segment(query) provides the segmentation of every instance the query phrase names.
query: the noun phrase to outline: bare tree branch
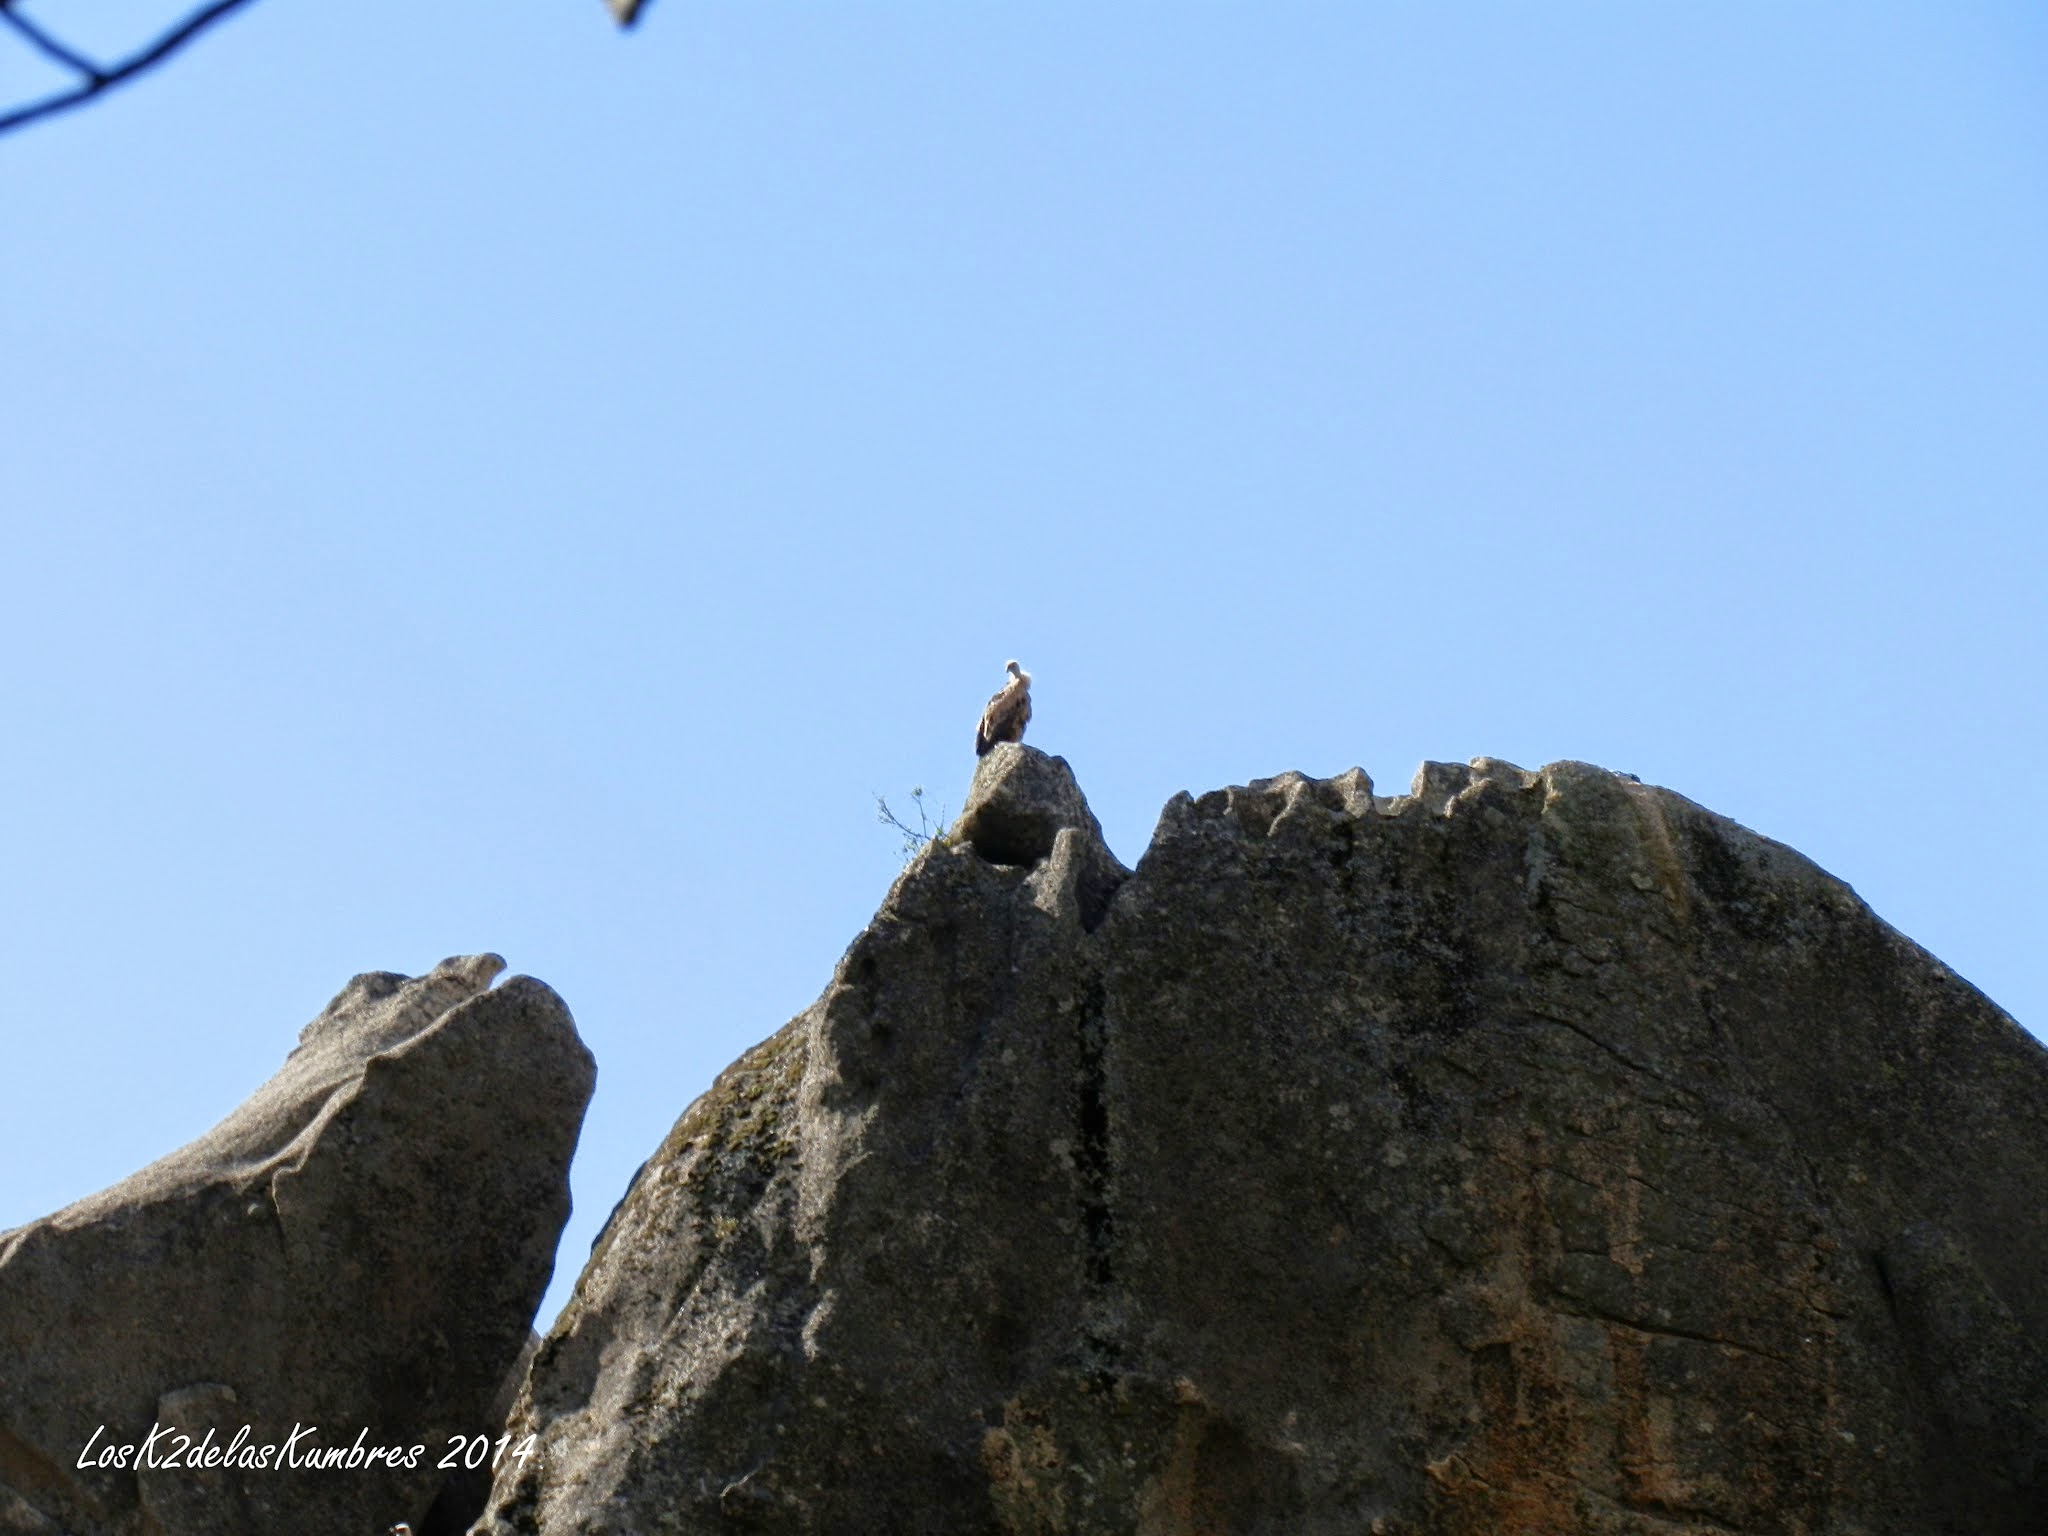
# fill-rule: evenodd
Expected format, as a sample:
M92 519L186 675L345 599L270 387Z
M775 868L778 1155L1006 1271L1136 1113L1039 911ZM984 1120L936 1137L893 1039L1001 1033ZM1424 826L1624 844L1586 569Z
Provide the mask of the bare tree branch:
M0 14L15 30L46 55L81 77L78 84L36 102L0 113L0 134L73 108L157 65L200 33L247 4L251 0L213 0L192 13L145 48L110 67L102 67L60 43L16 11L16 0L0 0Z
M78 77L76 83L38 101L12 109L0 108L0 135L76 107L164 61L200 33L247 4L251 0L211 0L146 47L111 66L104 66L62 42L18 10L20 0L0 0L0 19L42 55ZM621 28L634 25L648 0L606 0Z
M15 0L0 0L0 16L39 51L61 66L90 79L98 78L103 72L98 65L55 39L38 25L15 9Z

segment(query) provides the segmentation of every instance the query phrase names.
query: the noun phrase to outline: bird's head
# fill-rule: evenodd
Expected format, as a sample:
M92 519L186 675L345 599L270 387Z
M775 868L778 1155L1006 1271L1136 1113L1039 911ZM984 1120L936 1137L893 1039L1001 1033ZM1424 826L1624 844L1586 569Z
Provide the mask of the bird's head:
M1005 663L1005 670L1013 678L1024 678L1028 677L1017 660L1012 659Z

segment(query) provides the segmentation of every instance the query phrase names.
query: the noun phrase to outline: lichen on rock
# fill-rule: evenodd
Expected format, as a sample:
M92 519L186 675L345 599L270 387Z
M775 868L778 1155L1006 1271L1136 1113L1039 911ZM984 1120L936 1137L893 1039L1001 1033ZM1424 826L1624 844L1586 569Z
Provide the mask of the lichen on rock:
M443 1481L448 1438L478 1433L528 1334L569 1208L567 1173L595 1070L559 997L530 977L490 986L505 962L485 954L450 960L420 979L380 972L356 977L310 1025L278 1073L209 1133L112 1187L0 1238L0 1530L68 1532L72 1536L354 1535L422 1517ZM429 1449L406 1465L352 1463L330 1470L279 1470L284 1456L355 1447ZM192 1465L191 1444L274 1454L268 1465ZM97 1452L126 1446L134 1454L102 1465Z
M1589 765L1425 764L1407 795L1378 796L1362 771L1320 781L1293 774L1170 802L1135 872L1115 863L1064 762L1009 744L985 759L955 834L915 859L812 1007L725 1072L640 1172L535 1363L513 1423L542 1453L501 1475L482 1532L1340 1533L1976 1533L2015 1536L2043 1529L2048 1410L2037 1342L2048 1330L2048 1055L1996 1008L1801 856L1668 792Z

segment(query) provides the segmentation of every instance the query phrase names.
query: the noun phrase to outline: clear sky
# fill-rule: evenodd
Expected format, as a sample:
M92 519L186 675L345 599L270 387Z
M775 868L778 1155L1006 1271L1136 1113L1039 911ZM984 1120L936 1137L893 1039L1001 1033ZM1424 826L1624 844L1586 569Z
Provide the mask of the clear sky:
M45 1214L205 1130L265 1077L349 975L491 948L564 994L600 1064L549 1316L633 1170L721 1066L812 1001L900 864L873 800L915 786L958 808L978 709L1014 655L1036 674L1033 742L1068 758L1127 863L1174 791L1359 765L1397 791L1423 758L1588 759L1668 786L1806 852L2035 1030L2048 1029L2042 693L2048 643L2048 14L2034 4L842 4L661 0L623 37L596 2L320 5L264 0L159 72L95 106L0 142L0 363L3 367L0 963L6 977L0 1228ZM168 19L159 6L42 0L39 16L109 45ZM49 80L0 38L0 92L17 101Z

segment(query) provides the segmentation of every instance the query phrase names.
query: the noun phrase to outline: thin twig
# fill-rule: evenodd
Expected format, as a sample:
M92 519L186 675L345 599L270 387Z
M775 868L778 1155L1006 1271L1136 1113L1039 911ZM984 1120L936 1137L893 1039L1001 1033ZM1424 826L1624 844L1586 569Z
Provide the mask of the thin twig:
M104 72L98 64L60 42L15 8L15 0L0 0L0 16L35 48L63 67L83 76L90 82L103 79Z
M214 0L196 11L144 49L110 68L100 69L45 36L15 12L11 0L2 7L8 21L53 57L71 56L65 62L84 77L83 84L0 115L0 134L40 119L68 110L142 73L181 48L196 35L250 2L250 0Z
M906 862L927 844L945 841L947 824L943 805L935 822L925 808L923 787L912 789L912 802L916 806L920 822L919 828L911 828L889 805L885 798L877 793L878 820L896 830L902 837L902 851Z

